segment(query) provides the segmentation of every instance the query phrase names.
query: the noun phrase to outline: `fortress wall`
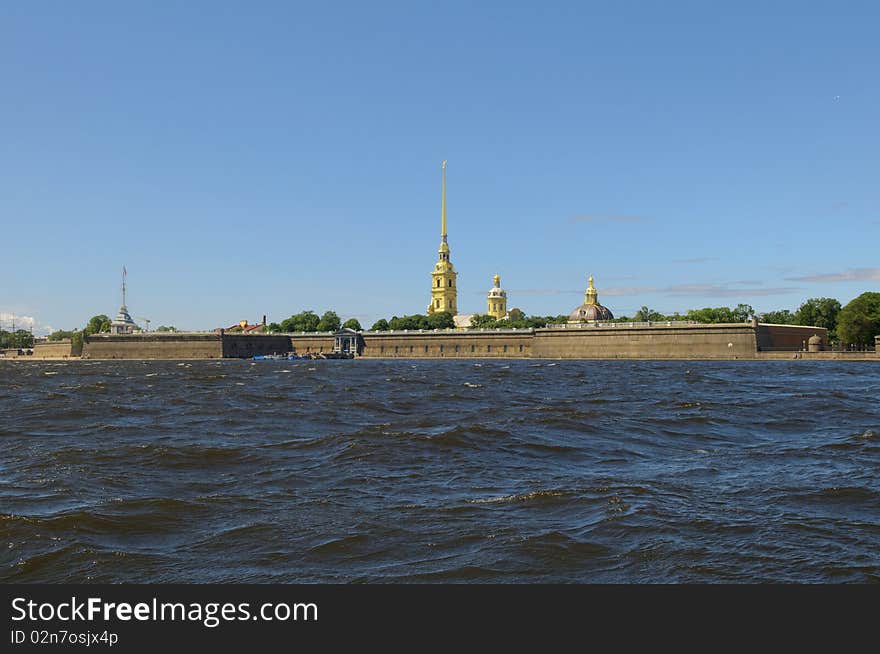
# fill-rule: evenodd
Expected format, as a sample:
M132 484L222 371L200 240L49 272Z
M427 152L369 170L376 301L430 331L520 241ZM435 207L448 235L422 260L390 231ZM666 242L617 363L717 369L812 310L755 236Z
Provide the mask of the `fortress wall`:
M804 352L796 351L773 351L771 352L761 352L757 353L756 358L764 360L832 360L855 361L880 361L880 355L874 352L839 351Z
M94 359L201 359L220 358L224 355L220 334L178 334L159 335L155 333L123 335L93 335L84 337L83 358Z
M34 356L41 358L67 358L74 355L71 339L64 339L57 341L50 341L35 343L33 348Z
M787 359L800 352L756 352L759 339L768 348L790 346L800 351L804 334L818 333L825 339L828 334L818 328L765 325L755 326L743 323L718 325L658 325L631 327L615 326L486 331L363 332L363 357L370 358L547 358L572 359ZM286 353L294 347L298 353L328 353L333 351L334 339L333 334L162 334L151 333L135 335L97 335L87 336L82 357L96 359L206 359L226 357L248 357L258 354ZM798 358L821 359L853 359L855 353L821 352ZM861 353L868 359L880 360L880 353Z
M249 358L256 355L287 354L291 349L291 339L288 335L266 334L227 334L222 334L222 356L226 358Z
M363 334L364 344L362 356L369 358L527 358L531 356L533 337L531 330L481 331L462 332L450 331L428 332L369 332Z
M754 328L748 324L721 324L717 325L658 326L636 327L611 327L559 329L537 329L531 356L535 358L570 358L591 359L620 358L669 359L686 358L756 358L756 338Z
M817 335L821 337L823 346L827 346L828 342L827 332L826 328L785 325L765 324L759 324L757 330L757 345L761 350L774 349L784 349L797 350L806 349L810 337Z
M334 336L331 334L290 334L288 337L297 354L322 353L332 352L334 345Z

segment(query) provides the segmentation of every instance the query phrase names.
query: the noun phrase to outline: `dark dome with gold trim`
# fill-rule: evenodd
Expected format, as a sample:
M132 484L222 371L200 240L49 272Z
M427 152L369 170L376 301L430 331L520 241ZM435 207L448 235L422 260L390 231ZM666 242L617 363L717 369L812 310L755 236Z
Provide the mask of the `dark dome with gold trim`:
M589 276L589 286L585 294L584 303L573 310L569 317L569 322L588 322L612 320L614 316L609 309L598 303L598 293L593 284L593 277Z

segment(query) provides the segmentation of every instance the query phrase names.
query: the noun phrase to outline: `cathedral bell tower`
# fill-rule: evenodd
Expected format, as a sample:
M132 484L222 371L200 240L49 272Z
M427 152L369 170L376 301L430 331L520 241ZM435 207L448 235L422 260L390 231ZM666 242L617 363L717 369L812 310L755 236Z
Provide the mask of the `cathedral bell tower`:
M450 251L447 240L446 211L446 163L445 159L441 164L442 175L441 224L441 243L438 251L439 257L431 274L431 302L427 309L427 313L450 312L454 317L457 313L457 292L456 281L457 275L450 260Z
M494 284L493 288L489 292L487 298L487 314L498 320L504 319L507 315L507 294L500 286L500 276L496 274L493 278Z

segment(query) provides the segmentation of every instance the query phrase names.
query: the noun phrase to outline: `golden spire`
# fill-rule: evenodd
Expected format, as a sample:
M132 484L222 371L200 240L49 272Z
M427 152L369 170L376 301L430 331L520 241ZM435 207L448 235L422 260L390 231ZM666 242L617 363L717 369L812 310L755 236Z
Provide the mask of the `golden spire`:
M446 242L447 238L446 215L446 169L447 161L444 159L441 165L442 173L442 189L441 212L441 237L443 242Z
M584 304L589 305L594 305L598 304L598 293L593 284L593 277L591 274L588 281L589 285L587 291L586 289Z
M496 274L493 278L495 287L500 287L500 275Z

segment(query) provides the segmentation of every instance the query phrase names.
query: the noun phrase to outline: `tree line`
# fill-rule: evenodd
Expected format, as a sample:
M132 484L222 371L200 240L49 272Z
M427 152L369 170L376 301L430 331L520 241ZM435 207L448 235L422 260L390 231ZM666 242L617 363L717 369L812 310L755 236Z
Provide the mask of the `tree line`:
M796 309L775 310L756 314L749 304L740 304L735 307L710 307L691 310L684 314L664 315L643 306L632 318L622 317L615 319L616 322L637 321L649 321L656 322L676 320L686 320L702 323L720 323L743 322L755 317L762 323L821 327L828 330L829 341L847 345L868 346L874 345L874 337L880 334L880 293L864 292L843 307L837 299L824 297L807 299Z
M70 339L74 350L82 348L84 335L88 335L106 333L110 333L111 320L106 314L98 314L89 319L85 327L81 329L65 330L57 330L49 334L47 338L50 341L58 341L66 339ZM154 330L160 332L174 332L178 330L173 326L161 325Z
M747 322L756 316L760 322L775 324L813 326L827 329L829 341L858 346L873 346L875 336L880 335L880 293L865 292L844 306L834 298L809 298L794 310L787 309L756 313L751 305L742 303L732 307L722 306L693 309L683 314L677 312L667 316L644 305L632 317L620 316L609 322L652 322L685 321L707 324ZM486 314L472 315L470 328L542 328L550 324L563 324L568 322L568 315L546 316L527 316L518 307L510 310L506 318L498 319ZM378 320L370 331L447 329L455 327L453 317L446 311L429 315L417 314Z
M14 331L9 331L0 329L0 349L25 349L33 347L34 338L30 331L22 329L18 329Z
M844 306L837 299L824 297L807 299L796 309L775 310L756 314L750 305L740 304L735 307L717 307L691 310L684 315L674 314L668 317L643 306L631 320L646 321L689 320L701 323L743 322L754 316L762 323L789 325L813 326L827 329L829 341L858 346L873 346L875 337L880 334L880 293L866 291ZM618 321L630 321L625 316Z
M357 318L350 318L343 323L337 313L331 310L326 311L319 317L313 310L306 310L292 315L279 323L275 322L269 323L266 328L266 332L275 333L316 332L335 332L342 328L347 328L359 331L363 330Z

